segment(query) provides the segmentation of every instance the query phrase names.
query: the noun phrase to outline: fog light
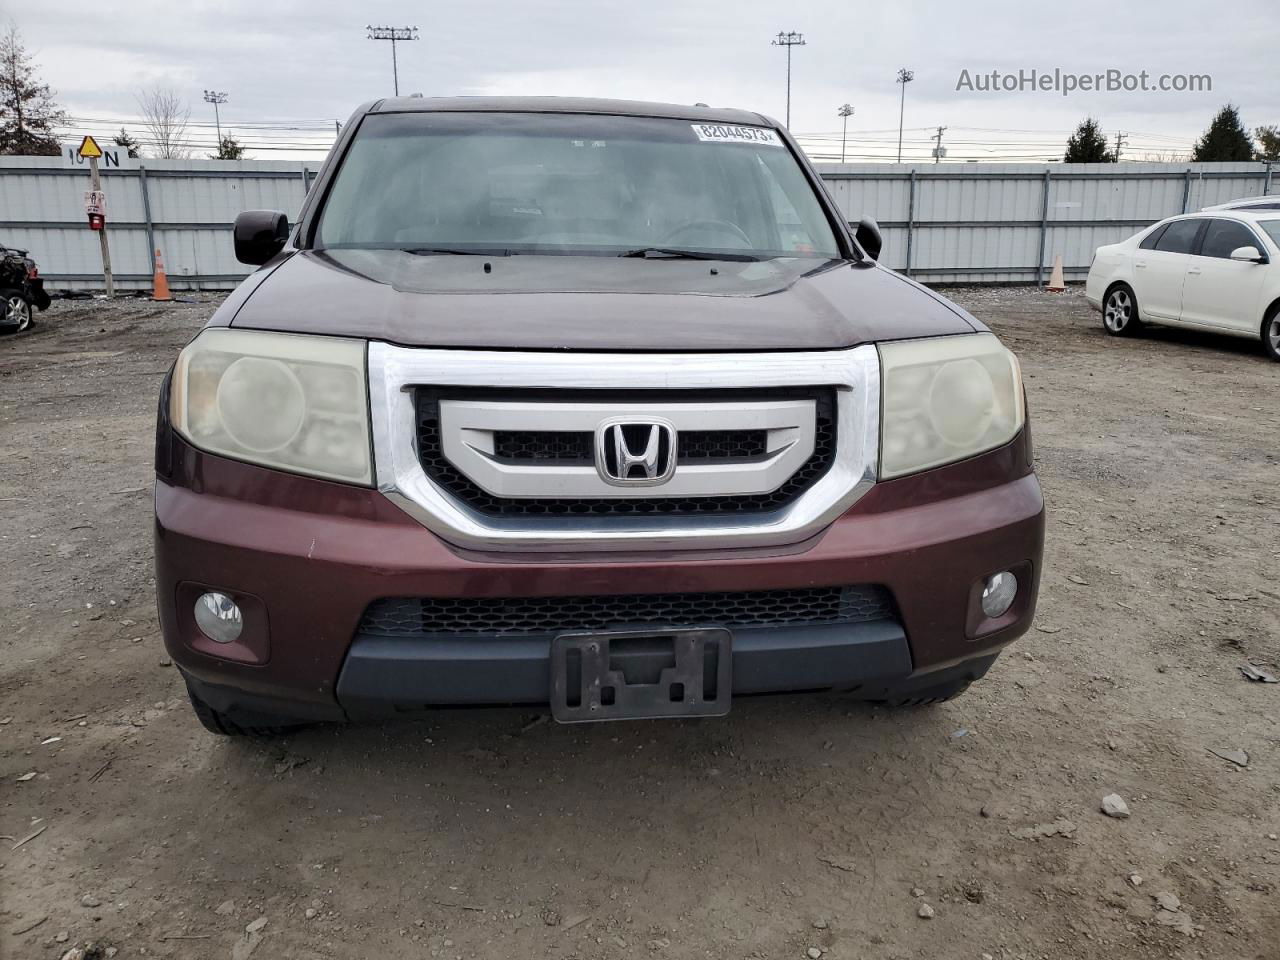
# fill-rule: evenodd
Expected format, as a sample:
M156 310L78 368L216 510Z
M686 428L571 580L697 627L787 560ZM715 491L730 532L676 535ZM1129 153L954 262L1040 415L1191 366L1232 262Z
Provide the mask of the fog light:
M218 592L210 592L201 595L195 604L194 613L197 626L207 637L218 643L231 643L239 637L243 624L242 615L238 606L228 595Z
M981 606L984 614L989 618L998 618L1007 612L1016 597L1018 586L1016 577L1010 572L1004 571L989 576L984 585L981 600Z

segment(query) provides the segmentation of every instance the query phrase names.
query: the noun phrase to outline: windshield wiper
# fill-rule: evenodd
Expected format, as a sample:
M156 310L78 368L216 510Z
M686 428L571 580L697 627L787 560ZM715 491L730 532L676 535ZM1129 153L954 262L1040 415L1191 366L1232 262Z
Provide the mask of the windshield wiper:
M747 262L757 261L763 259L755 254L737 253L727 253L658 247L643 247L623 252L616 256L623 258L684 259Z
M502 248L476 249L469 249L442 247L419 247L417 248L403 248L404 251L415 255L446 255L469 256L512 256L512 251Z

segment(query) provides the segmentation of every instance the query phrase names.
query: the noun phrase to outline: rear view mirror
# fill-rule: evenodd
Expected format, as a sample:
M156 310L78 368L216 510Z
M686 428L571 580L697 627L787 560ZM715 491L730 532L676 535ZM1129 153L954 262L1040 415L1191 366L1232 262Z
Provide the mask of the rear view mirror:
M1248 261L1258 263L1266 262L1260 251L1255 246L1250 245L1237 248L1232 251L1229 259L1241 261Z
M240 262L252 265L262 265L269 261L282 249L288 238L289 229L287 217L282 211L252 210L240 213L236 218L233 231L235 254Z
M883 243L881 232L876 220L868 216L860 219L855 231L855 239L872 260L878 261L881 254Z

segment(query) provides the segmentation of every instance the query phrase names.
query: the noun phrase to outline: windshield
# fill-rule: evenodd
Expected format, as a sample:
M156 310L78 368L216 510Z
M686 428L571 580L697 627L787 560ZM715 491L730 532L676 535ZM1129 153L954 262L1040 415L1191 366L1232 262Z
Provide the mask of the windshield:
M1266 232L1273 243L1280 247L1280 219L1272 220L1259 221L1258 225Z
M318 247L407 249L427 253L547 253L625 255L723 254L732 259L791 257L835 259L841 255L830 225L800 166L775 131L764 127L739 127L666 119L568 114L439 113L372 114L363 120L325 202L316 237Z

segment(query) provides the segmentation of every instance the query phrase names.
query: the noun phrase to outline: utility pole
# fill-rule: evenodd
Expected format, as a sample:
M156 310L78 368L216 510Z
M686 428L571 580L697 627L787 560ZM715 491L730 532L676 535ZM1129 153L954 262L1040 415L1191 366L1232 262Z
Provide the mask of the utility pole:
M1117 130L1116 139L1116 146L1114 154L1116 164L1120 162L1123 147L1124 143L1127 138L1125 134L1124 134Z
M850 104L846 103L838 109L838 115L843 119L842 140L841 163L845 162L846 155L847 133L847 129L848 117L854 113L854 109Z
M787 59L786 107L786 125L789 130L791 119L791 68L792 48L796 46L807 45L802 34L793 31L789 32L779 32L770 45L786 47Z
M945 151L942 146L942 135L947 128L944 126L937 126L936 133L932 139L936 140L936 145L933 154L935 160L935 164L939 162L941 157L945 155Z
M227 102L227 93L214 91L206 89L203 97L204 101L213 105L215 110L215 121L217 129L217 153L221 156L223 147L223 140L221 132L220 121L219 105Z
M101 258L103 267L106 298L114 299L114 283L105 220L105 216L99 233ZM101 194L101 184L97 157L90 157L91 191L96 195Z
M90 191L85 196L85 205L90 229L98 231L106 297L111 300L114 296L114 284L106 228L105 205L105 197L102 191L98 160L103 156L103 151L91 135L87 135L83 139L77 153L80 159L89 161L90 175Z
M902 158L903 124L905 105L905 95L906 85L914 79L914 72L905 68L901 68L897 73L896 82L901 84L900 118L897 162L901 164Z
M418 30L416 26L397 27L368 25L366 28L368 32L367 38L373 40L386 40L391 42L393 65L394 94L399 97L398 78L398 67L396 51L396 41L418 40Z

